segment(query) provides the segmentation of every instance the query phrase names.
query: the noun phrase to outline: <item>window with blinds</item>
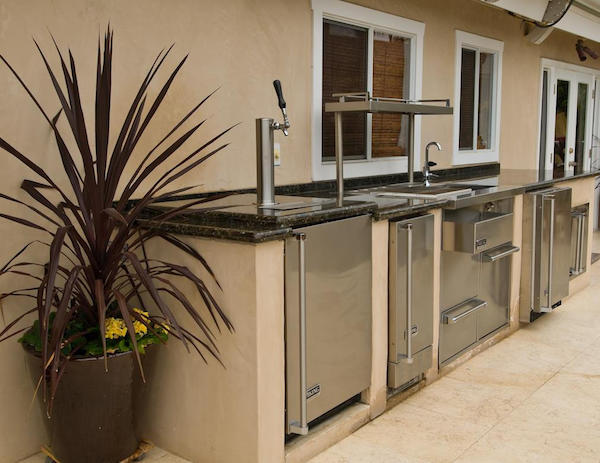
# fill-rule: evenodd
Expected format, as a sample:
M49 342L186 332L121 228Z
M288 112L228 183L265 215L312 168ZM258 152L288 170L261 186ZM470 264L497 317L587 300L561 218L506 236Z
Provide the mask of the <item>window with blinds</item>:
M332 94L343 93L368 92L374 96L410 99L411 38L401 36L331 20L323 19L322 113L322 161L330 161L335 159L335 142L334 117L332 113L325 113L324 108L325 103L338 100ZM407 117L402 115L384 114L346 113L343 117L343 129L344 159L364 159L406 156L408 137Z

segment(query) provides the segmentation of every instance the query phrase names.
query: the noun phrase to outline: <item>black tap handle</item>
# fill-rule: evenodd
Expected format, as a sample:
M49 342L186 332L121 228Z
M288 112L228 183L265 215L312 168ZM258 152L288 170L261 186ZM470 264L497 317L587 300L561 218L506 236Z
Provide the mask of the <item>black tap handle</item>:
M278 103L280 108L282 110L286 108L286 103L283 97L281 82L278 80L274 80L273 83L278 99Z
M437 165L437 163L433 161L429 161L428 164L429 167L432 167Z

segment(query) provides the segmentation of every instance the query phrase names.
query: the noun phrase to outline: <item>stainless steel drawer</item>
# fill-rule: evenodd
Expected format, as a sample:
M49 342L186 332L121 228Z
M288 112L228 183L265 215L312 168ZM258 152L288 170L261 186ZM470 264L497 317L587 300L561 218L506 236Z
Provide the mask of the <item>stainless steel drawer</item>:
M478 253L495 247L512 239L513 225L513 214L504 212L482 211L470 209L460 209L451 214L445 213L443 225L443 250L470 253Z
M486 301L487 305L479 311L478 318L477 335L480 340L508 323L509 319L510 283L511 256L520 249L507 243L482 254L480 285L478 297Z
M439 357L440 365L448 361L453 357L478 341L477 336L477 324L478 312L486 307L487 303L477 298L473 298L458 305L442 313L442 318L440 326Z

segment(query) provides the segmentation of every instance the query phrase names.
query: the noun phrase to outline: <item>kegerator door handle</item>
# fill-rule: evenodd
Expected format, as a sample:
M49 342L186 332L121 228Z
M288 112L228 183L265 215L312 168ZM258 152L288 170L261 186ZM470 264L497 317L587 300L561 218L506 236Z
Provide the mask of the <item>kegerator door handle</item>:
M289 433L304 435L308 434L307 415L307 408L306 385L307 381L306 366L306 274L305 247L306 233L299 233L295 235L298 242L299 282L299 358L300 380L300 422L293 422L289 423Z
M555 195L544 195L542 200L550 202L549 234L548 245L548 267L547 274L548 272L547 291L547 308L549 311L552 307L552 280L553 258L554 227L555 215Z
M405 226L407 233L407 267L406 290L406 300L407 312L406 319L407 323L406 327L407 349L406 363L413 363L412 348L412 278L413 280L412 271L412 263L413 233L413 224L408 222Z

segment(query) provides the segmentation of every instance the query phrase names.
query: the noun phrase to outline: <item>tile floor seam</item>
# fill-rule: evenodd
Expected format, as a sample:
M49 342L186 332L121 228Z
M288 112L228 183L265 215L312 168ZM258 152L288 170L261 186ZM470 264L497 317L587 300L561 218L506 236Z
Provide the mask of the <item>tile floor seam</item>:
M508 413L491 426L489 430L488 430L458 456L453 462L457 461L476 444L501 423L509 418L518 409L522 407L532 395L540 389L546 384L560 372L560 370L554 373L541 385L529 394L526 397L521 403L515 407Z

